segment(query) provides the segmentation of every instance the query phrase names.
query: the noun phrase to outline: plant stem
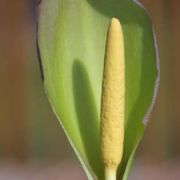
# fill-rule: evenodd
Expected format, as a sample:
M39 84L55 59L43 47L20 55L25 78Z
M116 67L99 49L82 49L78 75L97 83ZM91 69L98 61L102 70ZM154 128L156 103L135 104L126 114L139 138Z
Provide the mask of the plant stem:
M105 180L116 180L116 170L107 168L105 168Z

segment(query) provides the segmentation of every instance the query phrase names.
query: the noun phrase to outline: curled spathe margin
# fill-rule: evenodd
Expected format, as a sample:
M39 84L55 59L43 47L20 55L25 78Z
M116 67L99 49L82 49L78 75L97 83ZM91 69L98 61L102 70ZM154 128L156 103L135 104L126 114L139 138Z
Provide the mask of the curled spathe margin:
M158 44L154 26L152 25L153 36L154 40L154 45L156 53L156 63L157 73L157 77L155 82L153 95L151 104L150 105L143 119L143 123L145 126L146 127L150 119L150 117L152 113L157 97L159 89L160 79L160 58ZM149 11L137 0L133 0L134 3L137 4L137 5L145 10L149 17L151 17Z

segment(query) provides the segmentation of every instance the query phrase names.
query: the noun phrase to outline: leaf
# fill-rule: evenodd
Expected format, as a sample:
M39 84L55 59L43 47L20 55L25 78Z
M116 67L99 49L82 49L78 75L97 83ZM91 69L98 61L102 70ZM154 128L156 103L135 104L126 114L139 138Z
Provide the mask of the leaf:
M153 34L150 20L143 9L133 2L129 0L56 0L52 1L46 0L42 0L39 11L40 13L38 27L38 42L43 68L45 90L51 105L71 144L83 166L89 179L96 178L100 180L104 179L103 166L100 157L99 142L100 106L103 66L106 35L109 22L111 17L116 17L120 20L123 30L125 45L126 82L125 113L125 136L123 160L118 169L118 179L126 179L129 171L136 148L144 132L144 127L143 120L152 102L157 74L156 57Z

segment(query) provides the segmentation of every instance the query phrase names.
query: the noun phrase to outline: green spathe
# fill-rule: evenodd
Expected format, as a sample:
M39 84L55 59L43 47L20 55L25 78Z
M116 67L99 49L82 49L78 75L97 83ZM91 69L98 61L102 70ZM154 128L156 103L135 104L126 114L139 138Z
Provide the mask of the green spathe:
M125 64L126 68L125 81L126 90L125 101L125 132L123 158L118 170L118 179L127 179L127 175L132 161L135 150L143 134L144 130L143 119L152 101L157 71L156 65L155 50L151 23L144 10L129 0L55 0L51 1L47 0L42 0L40 7L40 12L38 28L38 41L43 68L44 76L44 84L47 95L52 106L72 145L85 169L89 179L96 177L100 180L104 179L103 165L100 159L99 124L100 126L100 107L103 67L106 35L109 22L112 17L117 17L121 22L124 36L125 50Z

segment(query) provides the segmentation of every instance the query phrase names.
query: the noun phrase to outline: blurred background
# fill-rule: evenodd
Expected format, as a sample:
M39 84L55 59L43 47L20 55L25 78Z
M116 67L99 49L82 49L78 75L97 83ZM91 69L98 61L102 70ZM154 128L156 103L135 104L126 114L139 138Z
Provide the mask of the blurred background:
M20 0L16 1L8 0L0 0L0 98L0 180L37 180L55 179L68 180L86 180L85 176L59 124L50 107L44 92L41 80L39 66L37 58L35 33L36 35L36 13L34 8L35 0ZM147 129L143 140L139 148L135 163L129 179L148 180L159 180L180 179L180 94L180 83L179 79L180 75L179 69L180 65L180 1L176 0L142 0L142 2L148 10L151 16L157 36L161 61L161 82L158 96L151 120Z

